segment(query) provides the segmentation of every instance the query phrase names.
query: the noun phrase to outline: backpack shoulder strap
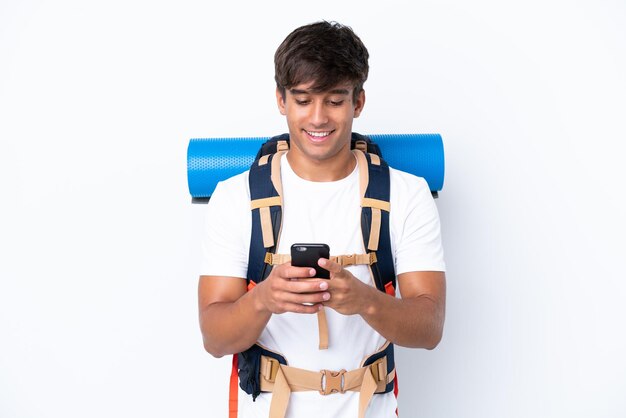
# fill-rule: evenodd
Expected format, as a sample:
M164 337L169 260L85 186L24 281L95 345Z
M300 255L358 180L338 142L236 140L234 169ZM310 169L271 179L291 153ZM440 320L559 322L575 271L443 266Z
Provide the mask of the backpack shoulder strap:
M353 132L351 146L355 151L359 164L361 188L361 225L363 240L367 253L377 261L370 265L377 289L395 296L396 280L390 241L389 219L390 207L390 187L389 166L381 157L379 147L367 137ZM253 286L266 278L270 273L272 266L268 261L266 255L276 253L282 220L282 187L280 177L280 159L289 147L289 134L283 134L272 138L262 145L250 169L249 179L252 217L252 229L248 262L248 285Z
M377 288L382 291L395 296L396 279L390 240L389 216L390 212L390 182L389 165L376 153L365 153L358 149L354 150L359 166L361 201L361 224L364 246L368 254L372 254L376 261L371 266L372 274Z
M280 159L288 148L288 135L280 135L269 140L261 147L249 171L249 184L251 205L252 225L248 263L247 283L249 287L265 279L269 274L272 267L265 261L267 253L275 253L278 246L279 235L282 219L282 188L280 172Z

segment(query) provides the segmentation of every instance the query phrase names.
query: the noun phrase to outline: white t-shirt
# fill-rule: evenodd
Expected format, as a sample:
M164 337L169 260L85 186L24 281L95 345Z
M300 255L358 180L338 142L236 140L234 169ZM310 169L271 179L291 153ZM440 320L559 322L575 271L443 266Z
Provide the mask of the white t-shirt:
M290 167L286 157L281 160L281 174L283 190L283 221L278 254L289 254L291 245L298 242L316 242L329 244L331 255L363 254L364 248L360 224L361 220L358 167L346 178L332 182L312 182L299 178ZM312 370L351 370L360 367L362 361L381 347L387 341L358 315L345 316L325 307L329 331L329 346L327 350L318 350L318 328L316 315L288 313L273 315L259 338L260 344L283 355L290 366ZM426 181L408 173L390 169L390 223L391 245L397 274L414 271L445 271L438 213ZM202 275L246 277L251 229L251 216L248 171L218 184L208 205L206 228L203 239ZM315 391L291 393L286 418L344 418L358 415L358 391L324 396ZM239 389L239 417L268 417L272 393L261 393L253 403L251 396ZM365 416L379 418L394 417L397 404L393 393L374 395ZM348 266L349 270L361 281L373 285L367 266Z

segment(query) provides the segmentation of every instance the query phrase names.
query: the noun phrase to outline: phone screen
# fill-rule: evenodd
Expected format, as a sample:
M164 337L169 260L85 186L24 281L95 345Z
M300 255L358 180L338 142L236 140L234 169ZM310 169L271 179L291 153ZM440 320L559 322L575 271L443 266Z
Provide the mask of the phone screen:
M316 243L296 243L291 246L291 262L293 266L302 267L308 267L315 268L316 272L316 277L319 278L330 279L330 275L329 271L320 267L317 263L320 258L329 258L330 251L328 244Z

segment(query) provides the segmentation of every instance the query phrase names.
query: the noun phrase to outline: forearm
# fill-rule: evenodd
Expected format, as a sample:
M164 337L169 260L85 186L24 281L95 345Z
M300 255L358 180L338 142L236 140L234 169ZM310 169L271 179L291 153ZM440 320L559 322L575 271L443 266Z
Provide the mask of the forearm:
M361 315L368 324L387 339L395 344L406 347L431 349L437 346L442 336L444 320L444 309L440 302L427 295L423 295L401 299L393 297L381 292L374 288L370 288L371 292L366 301L365 307Z
M323 304L342 314L347 315L359 314L373 328L390 341L401 346L412 347L434 348L439 342L442 336L445 308L445 273L440 271L418 271L403 273L397 276L397 284L403 299L398 299L380 291L374 287L362 282L336 262L320 258L319 265L331 272L330 288L330 298Z
M200 325L205 349L215 357L219 357L244 351L255 343L271 317L271 313L260 308L255 300L254 290L243 295L234 302L215 302L200 308Z
M304 267L295 267L287 263L273 268L267 279L262 281L249 291L246 291L246 281L242 278L211 276L201 276L199 286L199 305L200 325L206 351L217 357L243 351L253 345L258 339L272 315L288 312L303 314L316 314L320 308L328 287L328 281L323 279L313 279L315 269ZM308 280L292 280L292 278L305 278Z

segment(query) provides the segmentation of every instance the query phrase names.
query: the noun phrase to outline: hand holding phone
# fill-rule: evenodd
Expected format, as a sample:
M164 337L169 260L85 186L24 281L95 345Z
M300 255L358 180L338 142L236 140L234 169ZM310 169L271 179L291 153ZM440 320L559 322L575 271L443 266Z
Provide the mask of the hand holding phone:
M296 243L291 246L291 265L299 267L310 267L316 270L315 278L330 279L330 272L327 270L322 268L318 265L318 261L320 258L324 258L328 259L330 251L328 244L316 243Z

